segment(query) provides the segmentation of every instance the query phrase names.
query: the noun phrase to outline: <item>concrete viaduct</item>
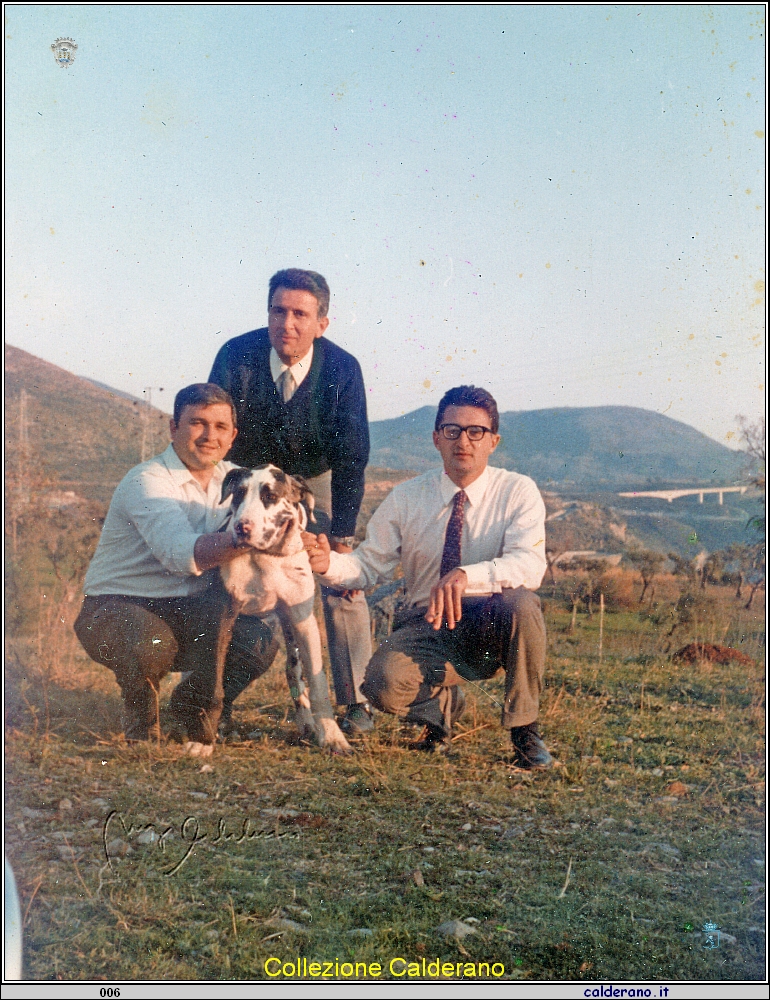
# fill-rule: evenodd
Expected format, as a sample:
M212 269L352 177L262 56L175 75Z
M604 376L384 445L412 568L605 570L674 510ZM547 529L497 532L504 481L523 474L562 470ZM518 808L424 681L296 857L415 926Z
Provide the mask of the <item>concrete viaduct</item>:
M623 497L644 497L664 499L670 503L674 500L685 496L698 495L701 505L704 501L704 494L718 494L718 504L723 506L723 494L728 493L739 492L744 495L748 486L733 486L731 487L722 487L649 491L639 491L618 493Z

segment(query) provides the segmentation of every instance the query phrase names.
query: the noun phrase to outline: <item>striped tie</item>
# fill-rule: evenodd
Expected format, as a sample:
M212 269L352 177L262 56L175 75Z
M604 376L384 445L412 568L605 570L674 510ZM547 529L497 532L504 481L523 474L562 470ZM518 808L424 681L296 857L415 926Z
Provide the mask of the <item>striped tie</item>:
M453 509L447 525L440 572L441 579L450 571L461 565L461 546L464 515L464 508L467 496L463 490L459 490L455 495Z
M287 367L279 378L279 380L283 403L290 401L296 390L296 384L293 376L291 370Z

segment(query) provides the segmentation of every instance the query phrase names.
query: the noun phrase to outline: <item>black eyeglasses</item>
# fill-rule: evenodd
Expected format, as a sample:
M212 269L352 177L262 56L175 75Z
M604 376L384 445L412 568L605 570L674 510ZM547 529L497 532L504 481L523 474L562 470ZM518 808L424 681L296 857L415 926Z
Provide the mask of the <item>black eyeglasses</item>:
M460 438L462 432L465 431L469 440L475 442L482 440L485 433L494 433L490 428L478 425L464 426L452 423L441 424L438 430L442 433L445 438L449 440L456 440Z

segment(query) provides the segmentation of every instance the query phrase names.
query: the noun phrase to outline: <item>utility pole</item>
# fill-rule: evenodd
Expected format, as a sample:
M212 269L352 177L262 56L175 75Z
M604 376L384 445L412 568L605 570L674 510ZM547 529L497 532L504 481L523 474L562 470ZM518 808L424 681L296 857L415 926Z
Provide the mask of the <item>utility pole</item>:
M600 612L599 635L599 640L598 659L600 665L602 663L603 647L604 612L605 608L604 593L600 592Z
M140 407L140 417L142 429L141 448L141 462L146 461L150 454L154 454L156 446L154 427L150 435L150 422L152 414L152 398L153 386L143 388L143 393L145 396L144 405ZM158 392L164 392L163 387L158 387Z
M141 442L140 461L143 462L147 459L147 435L150 411L152 388L147 386L142 392L147 395L143 403L145 404L140 407L140 417L142 433Z
M26 390L22 388L20 392L19 403L19 427L17 467L16 495L13 502L12 513L12 546L14 561L17 557L18 545L18 524L22 511L29 500L27 478L28 480L29 446L27 404L28 396Z

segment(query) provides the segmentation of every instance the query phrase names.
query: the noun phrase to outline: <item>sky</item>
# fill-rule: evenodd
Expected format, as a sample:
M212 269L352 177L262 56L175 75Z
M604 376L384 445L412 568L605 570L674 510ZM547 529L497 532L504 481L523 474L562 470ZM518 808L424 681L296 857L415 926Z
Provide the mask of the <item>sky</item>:
M727 445L737 444L735 414L756 418L764 409L765 30L763 5L6 5L6 341L84 377L151 400L167 410L181 386L206 379L216 352L227 339L266 324L268 278L280 268L296 266L324 273L332 291L328 337L360 359L367 388L370 420L392 417L438 401L448 387L469 382L491 390L502 411L617 404L643 407L685 422ZM78 44L70 67L58 65L51 44L66 36Z

